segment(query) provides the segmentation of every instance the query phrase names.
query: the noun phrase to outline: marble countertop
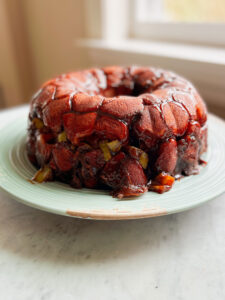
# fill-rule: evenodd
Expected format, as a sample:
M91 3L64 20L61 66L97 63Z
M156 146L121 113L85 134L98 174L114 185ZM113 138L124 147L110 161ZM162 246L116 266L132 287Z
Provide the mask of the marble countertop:
M182 213L149 219L122 221L96 221L80 220L51 214L31 208L19 203L0 192L0 299L9 300L40 300L102 299L106 300L121 299L162 299L183 300L190 299L219 300L225 299L225 194L197 208ZM15 108L9 112L0 112L0 127L4 118L8 119L19 111Z

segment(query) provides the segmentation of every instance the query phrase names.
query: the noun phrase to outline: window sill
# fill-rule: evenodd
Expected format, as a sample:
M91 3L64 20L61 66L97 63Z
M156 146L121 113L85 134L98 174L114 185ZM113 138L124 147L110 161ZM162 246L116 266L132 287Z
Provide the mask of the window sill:
M114 64L129 65L134 64L158 66L172 70L190 79L195 84L206 101L220 105L225 105L224 97L225 93L225 86L224 82L225 74L225 49L201 46L189 45L162 42L144 41L134 39L113 41L84 39L76 42L80 47L86 48L87 52L89 65L96 65L100 66Z
M80 41L80 45L84 46L88 48L109 50L125 52L129 53L133 53L153 55L179 59L217 64L225 66L225 49L221 48L216 48L203 46L189 45L183 44L154 41L144 41L136 39L123 40L115 41L85 39Z

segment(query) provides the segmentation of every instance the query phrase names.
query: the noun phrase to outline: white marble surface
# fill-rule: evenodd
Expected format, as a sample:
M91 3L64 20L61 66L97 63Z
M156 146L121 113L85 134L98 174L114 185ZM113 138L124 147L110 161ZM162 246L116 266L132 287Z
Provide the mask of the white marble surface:
M219 300L225 299L225 195L194 209L179 214L143 220L123 221L88 221L59 216L36 210L19 203L0 192L0 299L9 300L39 300L102 299L106 300L117 299L162 299L183 300L190 299ZM3 123L4 113L0 113L0 127ZM18 113L13 109L12 114Z

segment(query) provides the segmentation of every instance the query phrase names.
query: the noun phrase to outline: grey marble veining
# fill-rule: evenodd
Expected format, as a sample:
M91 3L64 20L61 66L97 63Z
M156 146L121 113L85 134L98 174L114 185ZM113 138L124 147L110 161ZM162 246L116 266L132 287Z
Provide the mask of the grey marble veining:
M9 300L36 300L107 299L132 299L187 300L191 299L220 300L225 299L225 194L197 208L178 214L149 219L122 221L89 221L54 215L31 208L17 202L0 192L0 299Z

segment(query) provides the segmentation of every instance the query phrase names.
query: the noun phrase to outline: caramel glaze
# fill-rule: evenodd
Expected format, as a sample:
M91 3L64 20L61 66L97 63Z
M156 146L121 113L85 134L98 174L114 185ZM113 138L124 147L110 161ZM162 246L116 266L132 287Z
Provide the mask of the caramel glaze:
M207 110L204 102L192 84L185 79L171 72L149 67L127 67L113 66L100 69L93 69L64 74L45 83L33 97L30 106L27 146L28 156L32 163L39 167L47 165L53 170L54 178L68 183L77 188L84 186L90 188L99 188L111 187L114 196L119 197L139 195L148 189L163 192L171 188L165 189L165 180L156 183L157 174L166 174L176 178L186 175L198 174L201 161L200 155L207 150ZM118 140L121 145L119 152L112 153L111 159L106 161L98 143L104 140L111 141ZM138 159L130 156L127 149L130 144L147 152L149 160L147 168L143 169ZM66 139L59 142L58 135L64 131L66 135ZM39 124L35 124L34 119L38 119Z

